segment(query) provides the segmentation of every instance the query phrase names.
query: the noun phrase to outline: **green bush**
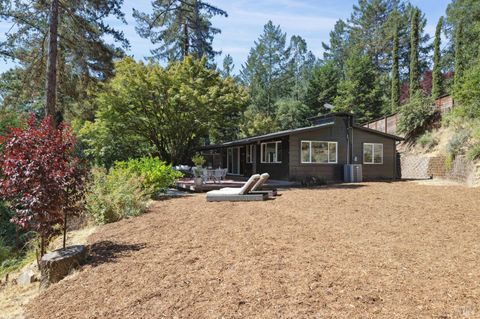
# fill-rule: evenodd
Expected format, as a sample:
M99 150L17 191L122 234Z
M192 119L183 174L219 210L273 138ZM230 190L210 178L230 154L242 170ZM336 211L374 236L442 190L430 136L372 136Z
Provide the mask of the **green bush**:
M464 144L469 140L470 136L470 131L466 129L461 129L456 133L455 133L449 141L447 145L447 152L453 157L454 157L459 154Z
M478 143L471 148L469 150L467 153L467 158L472 161L478 159L480 159L480 143Z
M148 189L154 191L163 191L174 184L176 180L182 177L182 173L175 170L169 165L157 158L149 157L145 157L138 159L133 159L121 162L116 162L114 166L114 170L125 170L127 174L140 176L142 178L144 189Z
M3 241L3 240L0 239L0 265L4 263L3 262L9 258L10 254L10 248L5 245Z
M108 173L105 169L95 168L92 171L91 181L86 194L86 210L92 215L96 222L100 224L114 222L129 217L136 216L144 212L151 194L151 190L145 187L142 177L134 174L125 169L112 168Z
M400 116L397 128L398 131L407 135L415 135L416 132L424 127L428 122L431 118L434 112L432 107L433 103L431 99L425 96L421 93L416 93L410 100L410 101L401 107Z
M431 132L427 132L425 133L417 139L417 143L419 143L423 148L430 149L438 144L438 139L434 137L432 133Z

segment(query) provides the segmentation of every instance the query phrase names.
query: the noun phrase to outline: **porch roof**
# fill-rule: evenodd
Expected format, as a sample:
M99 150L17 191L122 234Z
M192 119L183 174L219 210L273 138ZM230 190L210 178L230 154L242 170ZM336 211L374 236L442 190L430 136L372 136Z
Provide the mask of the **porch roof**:
M291 135L297 133L309 131L325 127L334 126L335 120L333 117L332 120L328 122L301 128L292 129L261 135L244 138L227 142L216 144L208 145L201 147L197 149L198 151L215 149L227 147L246 145L255 142L264 140L268 140L280 137Z

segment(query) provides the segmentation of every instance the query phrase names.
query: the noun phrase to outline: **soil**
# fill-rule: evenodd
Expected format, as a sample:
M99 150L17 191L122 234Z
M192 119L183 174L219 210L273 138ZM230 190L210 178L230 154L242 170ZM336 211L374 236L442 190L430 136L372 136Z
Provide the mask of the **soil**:
M90 261L79 272L46 290L27 305L27 318L480 318L480 190L458 186L437 186L419 185L413 182L351 184L307 189L293 189L281 192L281 196L265 202L207 203L204 194L155 202L148 214L104 226L89 238L92 248Z

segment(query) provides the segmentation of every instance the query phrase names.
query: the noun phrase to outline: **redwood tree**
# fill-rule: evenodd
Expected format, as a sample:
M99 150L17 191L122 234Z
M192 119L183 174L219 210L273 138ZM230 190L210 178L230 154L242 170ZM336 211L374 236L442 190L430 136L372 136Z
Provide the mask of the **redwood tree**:
M74 210L77 202L83 191L83 183L85 172L85 168L82 161L75 153L75 141L68 127L61 124L58 128L54 127L50 117L46 117L39 123L32 114L23 128L13 128L8 135L2 138L3 153L0 158L0 196L9 203L15 213L11 221L23 229L36 231L41 239L41 255L45 254L45 246L48 240L55 231L65 220L66 216Z

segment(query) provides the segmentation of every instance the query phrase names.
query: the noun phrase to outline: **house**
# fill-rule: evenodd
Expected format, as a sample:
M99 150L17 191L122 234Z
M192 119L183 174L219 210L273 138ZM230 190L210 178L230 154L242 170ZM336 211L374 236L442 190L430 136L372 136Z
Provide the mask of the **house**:
M227 168L230 175L247 176L256 173L268 172L273 179L295 180L299 181L312 177L321 178L330 181L343 181L344 164L362 164L363 176L364 180L383 179L394 179L398 177L396 144L403 139L394 135L378 131L356 124L353 116L348 113L332 113L311 118L311 126L240 139L219 144L203 146L199 150L206 160L208 166Z

